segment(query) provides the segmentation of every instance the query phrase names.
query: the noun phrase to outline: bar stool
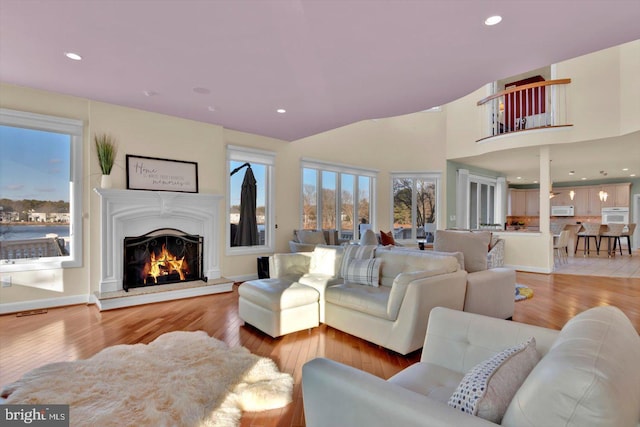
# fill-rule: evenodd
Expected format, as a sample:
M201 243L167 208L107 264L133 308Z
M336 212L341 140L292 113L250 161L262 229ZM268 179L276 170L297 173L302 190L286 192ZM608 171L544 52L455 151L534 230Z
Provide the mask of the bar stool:
M631 237L632 237L635 231L637 223L630 223L628 226L628 231L622 233L620 237L626 237L627 241L629 255L632 255Z
M622 248L620 240L625 224L608 224L606 231L600 234L598 247L600 246L602 238L605 237L607 238L607 253L610 258L612 256L611 243L611 239L615 240L614 241L613 248L613 255L615 255L616 249L616 245L619 245L620 255L622 255Z
M596 245L596 252L599 256L599 240L601 223L583 223L582 226L585 229L577 234L576 243L574 254L578 252L577 251L578 245L581 237L584 238L584 248L583 255L585 256L590 253L590 238L593 238Z

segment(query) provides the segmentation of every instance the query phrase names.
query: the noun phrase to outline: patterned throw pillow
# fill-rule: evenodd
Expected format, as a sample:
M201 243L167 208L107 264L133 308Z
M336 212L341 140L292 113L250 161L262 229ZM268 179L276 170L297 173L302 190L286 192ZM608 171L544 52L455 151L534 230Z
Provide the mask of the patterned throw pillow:
M342 264L340 268L340 277L345 278L349 264L353 259L369 259L373 258L377 246L373 245L368 245L364 246L360 245L349 245L346 246L342 260Z
M353 283L377 287L379 286L379 275L381 262L381 258L374 258L370 259L354 259L349 263L346 274L344 278L346 283Z
M528 341L513 347L506 349L474 367L466 374L448 402L449 406L469 414L475 415L495 423L500 423L511 400L526 378L538 362L540 358L535 348L535 338L531 337Z

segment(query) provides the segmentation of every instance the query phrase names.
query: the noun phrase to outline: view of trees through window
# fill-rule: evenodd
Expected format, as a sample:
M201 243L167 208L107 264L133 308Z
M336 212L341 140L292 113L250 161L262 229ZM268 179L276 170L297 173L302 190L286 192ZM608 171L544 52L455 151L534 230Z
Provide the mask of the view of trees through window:
M393 179L393 226L394 238L401 239L415 239L433 237L426 235L425 224L430 224L435 223L436 207L436 179L428 178L399 177Z
M304 229L339 229L342 238L351 239L356 231L359 223L369 223L371 218L371 207L370 198L372 181L370 177L343 172L325 171L312 168L303 168L302 196L303 200L302 213L302 225ZM318 188L322 189L318 193Z

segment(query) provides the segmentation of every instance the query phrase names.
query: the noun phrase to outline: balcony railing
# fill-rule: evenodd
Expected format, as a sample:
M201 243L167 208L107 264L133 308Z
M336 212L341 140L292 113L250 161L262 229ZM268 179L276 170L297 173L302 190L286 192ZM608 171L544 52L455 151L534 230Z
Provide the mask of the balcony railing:
M479 141L495 136L509 133L526 131L534 129L571 126L568 122L567 99L567 88L572 79L558 79L527 84L506 89L480 100L477 104L481 109L482 117L486 118L483 122L482 137Z
M65 248L65 243L64 238L54 237L46 237L44 238L39 238L19 240L10 240L0 241L0 260L7 260L31 258L54 257L69 255Z

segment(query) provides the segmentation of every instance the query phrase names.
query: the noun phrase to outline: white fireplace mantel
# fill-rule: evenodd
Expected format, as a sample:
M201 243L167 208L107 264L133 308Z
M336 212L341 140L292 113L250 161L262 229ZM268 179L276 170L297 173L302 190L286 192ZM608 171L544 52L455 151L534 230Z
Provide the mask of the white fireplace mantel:
M219 203L223 196L208 194L111 189L94 189L100 195L101 225L101 270L100 289L101 293L123 290L123 262L124 238L142 235L161 228L174 228L190 234L204 236L203 255L203 274L210 280L221 278L219 262L219 237L218 222Z

